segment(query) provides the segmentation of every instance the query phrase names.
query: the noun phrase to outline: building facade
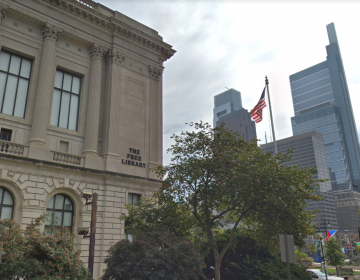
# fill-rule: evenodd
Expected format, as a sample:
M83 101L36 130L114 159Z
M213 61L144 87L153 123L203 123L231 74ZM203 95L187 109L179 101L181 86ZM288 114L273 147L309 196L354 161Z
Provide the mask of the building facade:
M240 134L241 134L244 140L249 141L257 138L256 131L255 123L251 118L250 113L245 109L243 108L229 113L225 115L218 117L218 121L216 122L216 126L220 126L221 123L224 123L225 127L226 127L231 130Z
M161 183L151 169L162 164L162 82L163 62L170 58L175 52L156 31L120 13L90 0L66 0L58 1L36 0L1 0L0 5L0 211L1 219L11 218L25 227L32 219L50 211L55 213L60 225L67 226L73 233L90 224L91 205L84 206L83 192L97 193L99 197L97 219L94 274L95 280L101 276L107 249L125 236L124 223L118 219L121 213L126 213L125 203L136 203L141 196L146 196L159 189ZM89 240L78 237L76 241L82 252L82 260L87 263Z
M310 132L294 136L277 141L278 152L283 153L287 152L288 149L293 149L292 157L290 161L283 164L289 166L298 165L302 167L316 167L318 172L319 173L313 175L313 179L329 179L329 171L327 165L326 156L322 134L315 131ZM316 214L316 216L313 220L316 225L321 231L325 231L324 221L330 222L331 228L329 229L338 229L338 220L336 215L335 204L330 181L320 182L319 185L318 190L325 199L318 201L308 201L308 205L307 210L319 210ZM265 152L274 152L274 143L272 142L260 146L261 150Z
M360 224L360 218L359 214L360 206L360 192L350 191L352 192L346 191L348 192L338 192L334 193L334 197L336 204L336 210L338 219L339 229L343 231L348 230L353 231L357 231Z
M238 91L234 89L229 89L219 94L214 96L214 102L213 117L214 115L213 123L213 127L216 127L216 124L219 118L220 117L230 113L237 110L240 110L242 107L241 93Z
M360 158L359 141L350 98L344 69L334 24L332 23L326 26L330 45L326 46L327 56L326 61L320 63L307 69L301 71L290 76L290 82L295 116L291 120L294 135L315 130L323 134L333 191L353 190L353 184L359 185L360 179Z

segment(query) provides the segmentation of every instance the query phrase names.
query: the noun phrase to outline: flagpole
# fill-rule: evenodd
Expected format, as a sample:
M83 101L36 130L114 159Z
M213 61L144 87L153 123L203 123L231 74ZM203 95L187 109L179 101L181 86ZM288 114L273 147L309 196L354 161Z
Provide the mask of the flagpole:
M274 153L276 156L277 152L277 145L276 141L274 125L272 113L270 98L269 92L269 88L268 86L269 84L267 76L265 78L265 82L267 90L268 99L269 105L270 114L272 130L274 145Z

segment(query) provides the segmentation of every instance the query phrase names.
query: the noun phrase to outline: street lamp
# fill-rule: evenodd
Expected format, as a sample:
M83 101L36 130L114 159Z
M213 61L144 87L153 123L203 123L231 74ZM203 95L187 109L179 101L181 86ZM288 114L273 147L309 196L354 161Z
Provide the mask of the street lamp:
M79 232L80 235L83 235L83 238L90 238L89 250L88 265L89 270L92 278L93 278L94 260L95 243L96 227L96 220L97 208L98 194L96 193L90 194L92 193L83 192L82 197L86 199L85 205L92 205L91 213L90 230L90 235L88 235L89 232L87 228L81 228Z
M319 227L316 234L319 236L320 236L320 245L321 255L322 265L326 278L326 280L328 280L327 270L326 267L326 263L325 258L324 251L323 247L324 245L322 237L321 230Z

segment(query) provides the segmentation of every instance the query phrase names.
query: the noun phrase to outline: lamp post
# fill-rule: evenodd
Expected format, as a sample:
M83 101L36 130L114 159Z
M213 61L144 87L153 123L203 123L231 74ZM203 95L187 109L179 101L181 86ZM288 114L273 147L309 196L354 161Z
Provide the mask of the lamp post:
M326 264L324 252L323 246L324 248L325 243L323 243L322 235L321 233L321 229L318 229L317 235L321 236L320 237L320 245L321 255L322 265L326 278L326 280L328 280L327 270L326 268Z
M326 243L327 239L327 234L328 230L327 232L327 226L330 227L330 225L331 225L329 220L323 220L325 231L325 238L324 238Z
M92 278L93 278L94 260L95 243L96 233L96 222L98 194L96 193L92 193L94 194L83 192L82 197L86 199L85 205L92 205L91 213L90 230L90 235L88 235L88 230L84 229L83 229L78 233L83 235L83 238L90 238L89 248L88 267ZM90 201L88 200L91 199Z

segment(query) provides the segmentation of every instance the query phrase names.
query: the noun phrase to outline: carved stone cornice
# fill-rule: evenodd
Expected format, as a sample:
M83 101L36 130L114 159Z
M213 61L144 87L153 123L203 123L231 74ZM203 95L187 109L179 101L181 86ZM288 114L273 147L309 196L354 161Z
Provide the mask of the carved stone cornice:
M149 73L151 78L152 78L157 81L158 81L160 76L162 75L163 69L154 67L150 65L149 64L148 69Z
M90 0L59 0L55 1L43 0L42 1L59 8L76 17L86 21L107 31L119 36L156 53L162 61L165 61L174 55L176 51L172 49L172 46L162 41L162 40L151 37L143 32L118 20L111 16L109 17L97 11L98 9L98 3Z
M3 5L0 5L0 24L6 17L6 12L8 7Z
M103 59L105 55L106 51L105 51L104 47L101 46L95 43L93 43L90 49L90 57L93 59Z
M60 35L62 31L62 30L49 24L50 23L46 23L44 27L42 33L43 31L43 39L51 39L57 41L60 39Z
M125 60L125 56L119 52L114 50L108 50L108 52L106 54L106 61L107 63L111 63L122 64Z

